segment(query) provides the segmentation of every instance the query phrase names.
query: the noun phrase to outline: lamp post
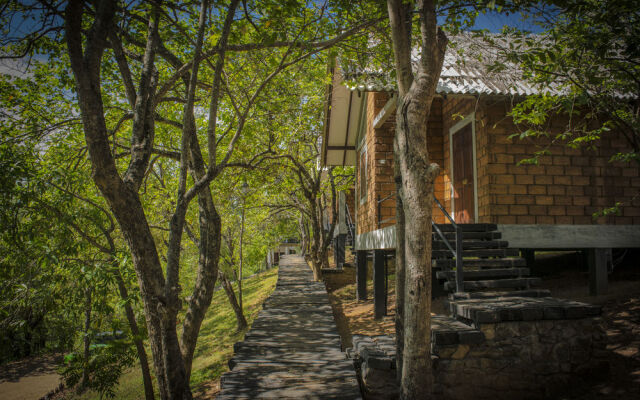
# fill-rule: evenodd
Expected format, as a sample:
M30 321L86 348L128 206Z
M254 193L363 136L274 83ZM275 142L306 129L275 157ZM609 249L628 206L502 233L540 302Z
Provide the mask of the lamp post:
M248 194L249 186L246 181L241 185L241 190L243 202L242 201L241 222L241 227L239 247L239 275L238 279L239 305L240 309L243 310L242 279L243 279L243 239L244 233L245 215L246 195Z

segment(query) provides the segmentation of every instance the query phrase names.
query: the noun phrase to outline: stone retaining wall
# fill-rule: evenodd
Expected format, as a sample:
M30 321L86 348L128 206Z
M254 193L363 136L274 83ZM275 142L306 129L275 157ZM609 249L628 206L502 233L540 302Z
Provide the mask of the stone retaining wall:
M472 316L481 316L482 323L468 319L468 324L463 324L449 317L435 316L432 337L434 383L433 394L440 399L539 399L556 397L581 380L606 372L605 337L599 313L599 308L591 305L548 298L544 301L522 300L520 304L512 298L484 303L486 307L474 302L466 308L457 303L457 310ZM366 399L387 399L397 397L394 338L387 336L370 337L355 335L353 339L354 347L347 352L359 366ZM545 308L556 311L544 313ZM496 314L491 318L491 309Z
M438 357L434 359L434 392L442 398L451 399L485 398L500 399L547 398L561 394L572 382L578 381L602 369L602 364L598 359L604 355L604 337L599 318L586 318L578 320L551 320L504 322L486 324L479 329L484 333L485 341L478 344L461 344L435 348Z

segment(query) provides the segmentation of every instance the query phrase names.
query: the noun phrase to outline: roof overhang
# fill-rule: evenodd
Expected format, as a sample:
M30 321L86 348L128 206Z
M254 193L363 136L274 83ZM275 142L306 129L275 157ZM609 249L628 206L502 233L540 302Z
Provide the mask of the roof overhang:
M356 164L356 142L364 97L362 92L350 90L344 83L339 67L334 67L332 71L332 78L331 83L328 87L328 92L325 113L325 121L323 134L321 160L323 166L351 166Z

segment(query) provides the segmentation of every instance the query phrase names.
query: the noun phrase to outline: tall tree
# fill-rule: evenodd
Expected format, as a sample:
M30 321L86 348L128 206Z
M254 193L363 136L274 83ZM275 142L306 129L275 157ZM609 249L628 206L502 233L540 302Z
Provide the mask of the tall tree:
M396 228L400 258L397 268L404 287L398 287L403 308L399 313L403 328L401 340L403 341L400 396L404 399L428 398L432 384L430 330L431 300L431 218L434 190L434 182L439 172L439 165L430 163L427 145L427 122L442 67L448 40L442 29L438 28L435 1L418 1L416 11L418 15L420 30L419 41L421 53L415 74L412 69L412 55L413 4L395 0L388 0L388 8L397 78L398 102L396 117L396 132L394 140L394 169L399 201Z
M394 175L398 196L396 208L396 239L397 309L396 320L398 373L400 378L400 397L404 399L428 398L432 387L431 334L431 221L434 192L433 184L440 171L439 165L430 162L427 144L427 123L443 64L448 42L447 35L437 22L440 16L447 29L455 33L466 27L472 26L478 14L489 9L512 11L525 6L527 2L493 1L466 2L462 1L437 2L433 0L406 1L387 0L387 8L389 17L395 74L398 94L396 112L396 132L394 140Z

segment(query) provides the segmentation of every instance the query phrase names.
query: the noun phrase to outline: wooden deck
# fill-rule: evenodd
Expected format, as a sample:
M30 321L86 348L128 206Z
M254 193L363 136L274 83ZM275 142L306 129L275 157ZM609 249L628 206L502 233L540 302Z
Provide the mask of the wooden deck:
M232 370L221 377L221 392L216 399L265 399L269 398L286 399L360 399L361 395L353 364L341 350L340 341L324 284L320 282L313 282L312 271L298 254L281 257L278 281L274 292L268 299L243 341L235 344L235 354L229 364Z

